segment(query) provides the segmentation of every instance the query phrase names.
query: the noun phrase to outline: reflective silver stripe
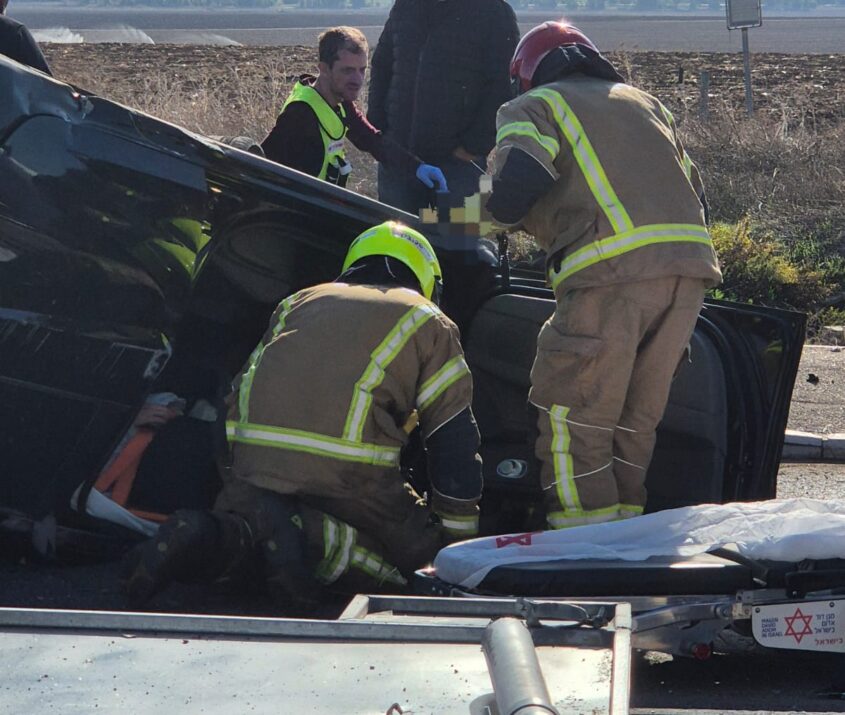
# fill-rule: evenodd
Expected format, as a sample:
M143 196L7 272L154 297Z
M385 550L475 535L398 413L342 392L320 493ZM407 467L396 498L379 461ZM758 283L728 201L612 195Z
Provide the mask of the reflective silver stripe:
M598 241L594 241L569 255L562 261L558 270L551 269L549 274L552 287L555 288L567 278L581 270L604 260L608 260L645 246L667 243L698 243L710 245L711 241L706 228L695 224L654 224L640 227L624 233L614 235Z
M445 517L441 515L441 523L443 527L451 531L460 532L469 532L474 533L478 531L479 517L469 517L468 520L458 520Z
M305 431L230 421L225 424L228 441L307 452L317 455L351 461L369 463L380 466L398 466L400 452L399 448L349 441Z
M343 433L343 438L350 441L361 441L365 418L372 402L372 390L384 380L385 370L407 342L425 322L440 311L432 304L422 304L412 308L404 314L378 347L372 352L369 364L353 389L353 396Z
M540 97L550 106L561 131L569 143L575 158L597 202L611 224L616 234L631 229L634 225L611 185L594 149L584 129L576 115L561 94L550 89L540 88L532 90L530 94Z
M468 366L463 356L459 355L449 361L428 380L422 385L416 401L417 407L421 411L429 407L440 394L453 384L462 376L470 373Z

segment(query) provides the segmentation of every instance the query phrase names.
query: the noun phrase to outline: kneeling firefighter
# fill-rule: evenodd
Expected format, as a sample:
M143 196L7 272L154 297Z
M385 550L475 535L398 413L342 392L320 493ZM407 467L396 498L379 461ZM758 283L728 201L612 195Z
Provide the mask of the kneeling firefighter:
M459 340L458 328L436 307L442 285L439 262L424 235L390 221L363 232L351 245L337 281L305 289L284 300L276 309L267 332L235 382L226 423L229 451L222 489L213 512L180 511L161 527L157 536L133 550L126 559L125 584L131 601L142 602L172 580L204 580L239 577L245 566L259 566L270 591L280 606L307 607L325 587L343 592L402 591L414 570L427 564L446 543L476 535L482 482L478 430L471 410L472 380ZM408 438L405 426L416 416L426 448L431 491L426 504L401 477L400 451Z

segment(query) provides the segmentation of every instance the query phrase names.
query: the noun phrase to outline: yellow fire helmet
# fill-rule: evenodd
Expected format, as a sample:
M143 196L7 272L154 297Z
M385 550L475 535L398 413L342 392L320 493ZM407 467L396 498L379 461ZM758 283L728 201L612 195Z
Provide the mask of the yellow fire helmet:
M436 301L439 297L435 291L442 283L442 272L436 255L429 241L419 232L395 221L387 221L364 231L350 245L342 269L343 273L357 261L367 256L386 256L394 258L407 266L413 273L419 282L422 293L427 299Z

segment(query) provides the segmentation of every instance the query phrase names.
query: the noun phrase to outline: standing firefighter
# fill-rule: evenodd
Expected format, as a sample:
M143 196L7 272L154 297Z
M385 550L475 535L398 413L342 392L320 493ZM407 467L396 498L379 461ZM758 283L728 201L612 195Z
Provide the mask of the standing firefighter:
M556 295L556 312L540 331L529 399L539 409L537 445L548 527L559 528L618 519L642 513L646 497L644 482L655 441L655 431L666 406L672 376L690 339L706 290L722 279L705 223L703 188L698 172L682 147L672 115L656 98L627 84L584 34L564 23L546 22L527 33L516 49L510 73L520 95L498 112L496 164L488 210L499 224L525 226L547 253L547 275Z
M171 579L209 579L236 572L244 562L257 558L271 591L282 605L301 605L313 600L321 585L345 591L401 590L412 572L430 561L445 543L477 535L481 480L478 431L471 411L472 381L459 341L458 328L438 309L441 270L431 246L420 233L390 221L363 232L351 245L338 281L300 291L279 304L262 342L256 347L235 384L226 425L231 457L214 513L179 512L128 559L127 587L132 600L143 601ZM428 456L428 470L432 487L427 506L403 480L399 468L400 450L407 441L406 425L417 417Z
M341 26L324 31L318 38L319 76L304 75L299 78L285 103L274 127L261 145L267 158L339 186L345 186L352 168L346 158L346 136L358 148L371 154L377 161L387 163L402 177L412 181L414 176L426 189L447 190L446 179L438 168L424 163L383 134L369 123L355 103L363 86L368 63L368 46L365 36L356 28Z

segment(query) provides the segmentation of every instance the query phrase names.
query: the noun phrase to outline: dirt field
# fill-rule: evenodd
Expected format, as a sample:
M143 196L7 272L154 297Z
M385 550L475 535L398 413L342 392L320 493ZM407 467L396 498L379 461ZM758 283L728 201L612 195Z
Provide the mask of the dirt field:
M290 84L300 74L314 69L314 49L305 47L230 47L186 45L46 44L45 52L58 78L107 94L106 90L117 87L127 88L154 73L180 84L201 86L216 80L225 85L236 76L247 77L254 73L267 74L269 68L278 68ZM838 122L845 117L845 55L795 55L755 54L752 67L755 105L762 112L783 116L789 121ZM634 83L656 93L675 111L683 109L697 114L699 106L699 78L702 71L710 72L709 108L712 113L745 107L741 56L736 54L632 52L611 54L611 58ZM678 81L683 69L683 82Z

